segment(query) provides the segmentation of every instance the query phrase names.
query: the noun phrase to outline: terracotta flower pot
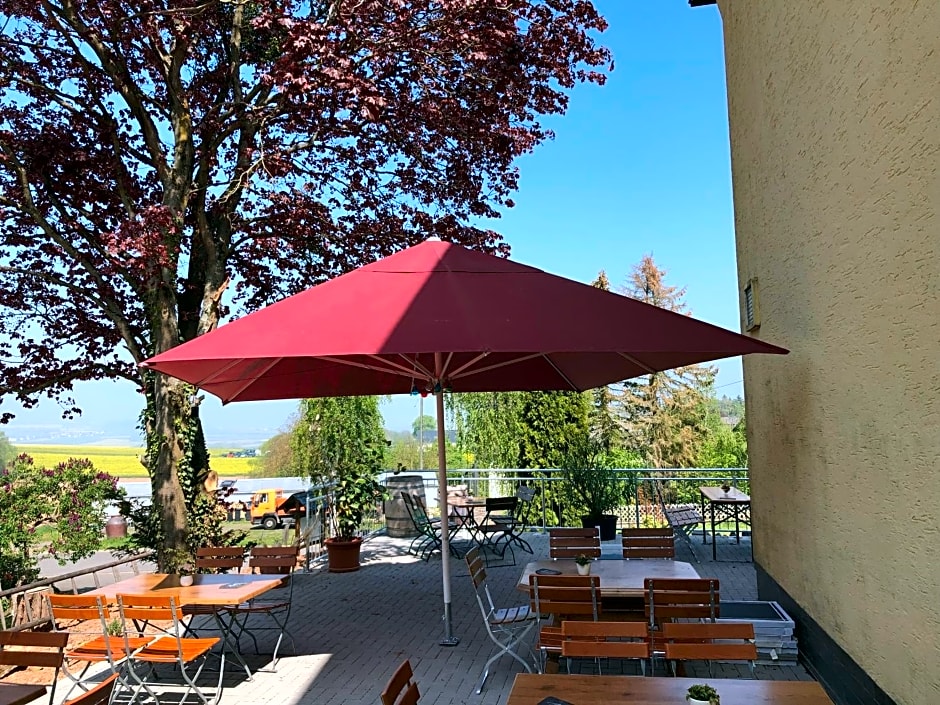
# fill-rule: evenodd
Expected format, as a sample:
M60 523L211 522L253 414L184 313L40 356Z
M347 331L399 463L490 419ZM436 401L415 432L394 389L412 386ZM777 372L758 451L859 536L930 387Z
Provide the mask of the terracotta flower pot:
M325 541L328 554L328 571L337 573L357 571L360 567L360 552L362 540L359 536L350 540L334 538L330 538Z

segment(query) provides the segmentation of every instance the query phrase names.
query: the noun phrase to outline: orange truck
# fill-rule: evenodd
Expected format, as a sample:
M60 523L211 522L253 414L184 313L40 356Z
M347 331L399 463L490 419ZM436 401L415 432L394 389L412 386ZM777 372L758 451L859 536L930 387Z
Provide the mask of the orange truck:
M253 493L250 506L250 517L252 525L259 525L266 529L276 529L284 525L289 526L306 514L307 491L295 492L287 495L284 490L277 488L259 490Z

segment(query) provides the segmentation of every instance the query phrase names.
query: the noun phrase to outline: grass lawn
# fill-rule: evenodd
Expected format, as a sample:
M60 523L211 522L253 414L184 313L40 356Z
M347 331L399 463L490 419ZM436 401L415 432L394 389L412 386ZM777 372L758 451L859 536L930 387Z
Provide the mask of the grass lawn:
M38 465L51 467L70 458L88 458L94 465L96 469L122 479L147 478L147 473L139 460L144 448L125 447L46 445L28 445L20 444L16 446L17 452L29 454ZM210 449L210 467L223 477L249 477L253 471L252 458L234 458L223 457L230 449Z

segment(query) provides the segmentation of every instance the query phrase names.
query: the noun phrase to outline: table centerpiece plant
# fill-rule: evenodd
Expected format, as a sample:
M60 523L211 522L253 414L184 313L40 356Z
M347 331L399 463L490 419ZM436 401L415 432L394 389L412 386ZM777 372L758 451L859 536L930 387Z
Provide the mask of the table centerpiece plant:
M579 575L589 575L591 567L592 559L584 553L580 553L575 559L575 561Z
M721 489L723 490L725 496L728 497L732 489L731 485L727 483L725 483L721 485Z
M712 687L707 684L694 684L688 688L686 699L691 705L720 705L720 697L717 691Z

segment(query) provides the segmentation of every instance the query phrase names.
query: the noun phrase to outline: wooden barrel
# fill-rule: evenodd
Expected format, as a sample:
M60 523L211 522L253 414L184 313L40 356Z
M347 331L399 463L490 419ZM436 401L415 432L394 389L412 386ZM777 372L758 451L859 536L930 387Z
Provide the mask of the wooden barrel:
M417 495L424 501L425 497L424 479L419 475L399 475L388 478L387 483L389 498L385 503L385 513L388 536L402 538L418 536L417 531L401 497L402 492Z

